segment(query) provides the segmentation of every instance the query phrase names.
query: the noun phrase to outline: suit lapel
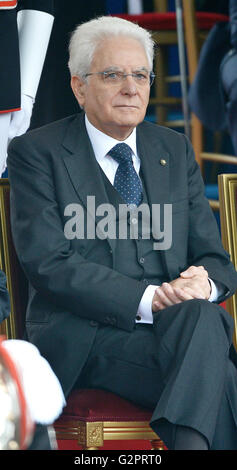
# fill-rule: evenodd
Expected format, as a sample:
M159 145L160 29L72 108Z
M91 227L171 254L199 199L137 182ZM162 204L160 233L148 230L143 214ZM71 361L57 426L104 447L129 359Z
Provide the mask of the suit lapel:
M137 145L139 156L141 160L141 168L147 188L148 199L150 204L168 203L170 198L170 189L169 185L170 177L170 154L165 150L155 131L149 139L142 125L137 127Z
M101 220L101 216L96 215L96 209L100 204L110 203L105 188L99 165L96 160L94 154L85 126L84 119L84 113L80 113L71 124L68 129L62 144L67 151L63 157L65 165L72 183L77 194L83 205L95 221L96 225ZM88 196L94 196L95 205L93 208L93 204L88 204ZM108 242L113 250L115 246L115 240L107 238Z

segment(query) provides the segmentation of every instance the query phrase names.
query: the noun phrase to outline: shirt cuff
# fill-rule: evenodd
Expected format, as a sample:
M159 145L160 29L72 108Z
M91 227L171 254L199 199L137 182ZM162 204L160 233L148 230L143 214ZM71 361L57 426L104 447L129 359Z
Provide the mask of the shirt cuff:
M221 297L224 293L225 289L223 285L222 284L218 282L219 283L213 281L209 278L207 279L209 280L211 287L211 292L210 296L208 300L211 302L217 301L219 297Z
M136 323L142 323L153 324L153 323L152 302L155 291L158 286L154 285L149 285L144 292L138 308L136 319L135 318Z

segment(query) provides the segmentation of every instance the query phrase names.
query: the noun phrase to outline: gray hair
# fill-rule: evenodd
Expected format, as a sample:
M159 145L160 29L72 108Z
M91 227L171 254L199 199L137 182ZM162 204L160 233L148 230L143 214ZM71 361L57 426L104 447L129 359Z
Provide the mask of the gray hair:
M151 71L153 66L154 50L154 42L151 36L151 33L134 23L118 17L103 16L79 25L72 34L69 45L69 60L68 65L70 70L71 76L77 75L83 78L89 71L96 47L105 39L118 36L124 36L133 38L140 42L145 49Z

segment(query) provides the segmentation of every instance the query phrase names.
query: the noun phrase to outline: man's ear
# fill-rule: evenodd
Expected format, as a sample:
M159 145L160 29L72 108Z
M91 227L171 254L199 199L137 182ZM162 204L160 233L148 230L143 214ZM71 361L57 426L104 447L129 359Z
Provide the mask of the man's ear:
M80 77L76 76L72 76L71 81L71 87L76 98L80 106L83 107L85 99L84 97L84 93L85 83Z

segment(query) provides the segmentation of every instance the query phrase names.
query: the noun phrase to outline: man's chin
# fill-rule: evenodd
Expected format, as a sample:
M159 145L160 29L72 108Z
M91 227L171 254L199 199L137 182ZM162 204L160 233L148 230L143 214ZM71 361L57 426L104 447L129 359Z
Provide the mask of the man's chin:
M144 116L137 112L130 112L126 111L122 116L121 113L117 122L123 127L131 127L131 126L135 128L138 124L144 120Z
M120 117L121 115L121 119L134 119L138 118L139 115L140 117L141 112L138 107L122 106L117 108L116 109L116 115L117 113Z
M142 119L130 119L125 121L125 120L121 123L121 127L127 128L131 128L133 129L144 120Z

